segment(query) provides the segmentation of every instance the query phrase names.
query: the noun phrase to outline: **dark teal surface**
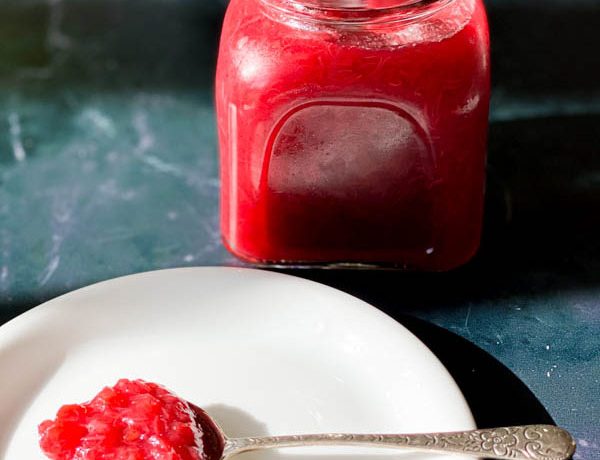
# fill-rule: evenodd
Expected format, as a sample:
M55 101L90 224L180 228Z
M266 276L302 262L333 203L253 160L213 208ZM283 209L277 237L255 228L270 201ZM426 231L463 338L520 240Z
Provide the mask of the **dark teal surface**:
M240 265L221 245L218 224L218 166L211 84L222 4L203 0L4 0L0 2L0 324L54 296L94 282L141 271L191 265ZM449 274L428 275L385 273L291 271L350 291L395 316L415 317L434 323L471 341L507 366L528 386L558 424L572 430L579 442L578 459L600 458L600 134L600 94L597 32L600 28L600 5L593 1L516 2L499 0L489 3L494 45L494 95L490 144L490 172L485 240L481 254L467 267ZM490 411L494 404L494 388L489 388Z

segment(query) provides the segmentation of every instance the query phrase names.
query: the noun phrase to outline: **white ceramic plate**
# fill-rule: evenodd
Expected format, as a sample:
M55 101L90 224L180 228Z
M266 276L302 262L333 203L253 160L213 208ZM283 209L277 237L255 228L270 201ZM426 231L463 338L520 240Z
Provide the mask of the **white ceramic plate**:
M460 391L443 366L421 342L397 322L362 301L331 288L293 277L257 270L226 268L198 268L152 272L100 283L53 300L0 327L0 457L9 460L44 459L37 445L37 423L54 415L60 404L87 401L105 385L112 385L121 377L140 378L161 383L181 396L207 409L231 436L325 432L424 432L475 428L472 415ZM366 451L332 448L250 454L262 459L287 457L303 460L324 454L364 460ZM436 458L408 452L403 458Z

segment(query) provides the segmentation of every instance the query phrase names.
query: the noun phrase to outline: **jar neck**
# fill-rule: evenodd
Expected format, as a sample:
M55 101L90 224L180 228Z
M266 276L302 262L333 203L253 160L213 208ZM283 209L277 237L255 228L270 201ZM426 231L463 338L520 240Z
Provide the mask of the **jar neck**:
M296 19L316 23L344 26L378 24L383 24L414 21L433 14L455 0L258 0L268 7L281 14L289 15Z

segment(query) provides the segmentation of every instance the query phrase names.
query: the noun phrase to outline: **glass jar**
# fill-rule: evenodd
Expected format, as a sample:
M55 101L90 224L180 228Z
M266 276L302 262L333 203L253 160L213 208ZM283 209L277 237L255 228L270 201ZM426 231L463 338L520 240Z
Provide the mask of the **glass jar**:
M267 264L389 266L431 271L449 270L468 261L478 249L482 224L490 85L488 25L482 0L232 0L224 20L216 80L216 98L220 146L222 190L222 231L226 246L236 255L245 260Z

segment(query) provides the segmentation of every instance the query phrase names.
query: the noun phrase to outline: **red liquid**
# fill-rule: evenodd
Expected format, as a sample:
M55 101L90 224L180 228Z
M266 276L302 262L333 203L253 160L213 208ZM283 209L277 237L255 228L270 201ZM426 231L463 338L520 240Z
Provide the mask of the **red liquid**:
M120 380L115 387L103 389L90 403L63 406L58 413L56 419L43 422L39 427L41 448L51 460L217 460L221 455L213 455L213 451L222 449L213 426L207 426L201 410L174 395L158 385L141 381ZM205 426L209 429L203 432Z
M489 90L489 42L485 12L480 0L455 0L420 19L384 26L365 25L361 30L305 23L306 19L277 16L257 0L232 0L225 20L218 67L216 91L221 158L222 192L222 229L225 242L234 254L250 261L293 263L359 263L393 265L425 270L446 270L468 262L479 246L483 206Z

